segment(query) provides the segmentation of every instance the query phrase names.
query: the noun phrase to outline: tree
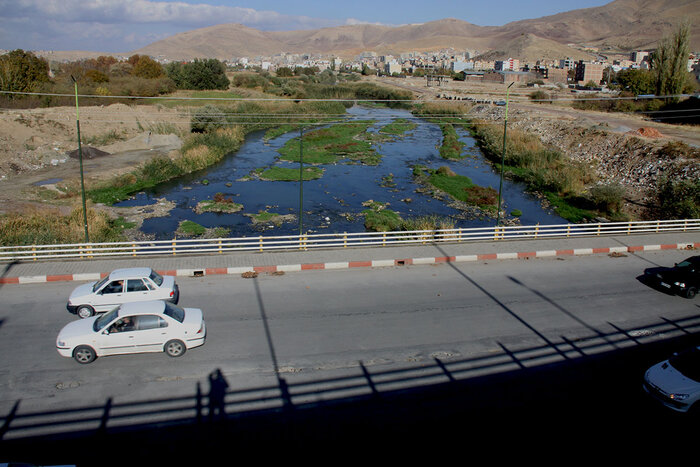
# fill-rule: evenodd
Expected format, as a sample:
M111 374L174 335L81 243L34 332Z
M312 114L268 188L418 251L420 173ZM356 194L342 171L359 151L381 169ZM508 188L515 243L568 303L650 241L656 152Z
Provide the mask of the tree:
M164 75L163 67L159 63L147 56L138 56L138 60L133 65L131 72L132 75L143 78L150 79L158 78Z
M224 64L215 59L209 59L203 60L195 59L194 62L182 64L183 63L172 63L166 66L166 73L175 83L178 89L194 89L198 90L215 89L228 89L230 82L225 73L226 69Z
M277 69L276 74L279 77L292 77L294 74L292 70L288 67L281 67Z
M44 59L36 57L33 53L24 51L19 48L6 54L0 56L0 90L4 91L21 92L31 92L40 84L49 81L49 65Z
M651 63L656 79L656 95L661 96L670 96L680 94L687 80L687 62L689 54L690 26L689 22L685 22L680 24L672 34L664 36L659 42L657 49L652 55ZM679 99L675 97L670 100L676 103Z
M655 91L655 87L654 74L650 71L639 69L626 69L618 72L615 78L621 90L628 91L635 95L653 94Z

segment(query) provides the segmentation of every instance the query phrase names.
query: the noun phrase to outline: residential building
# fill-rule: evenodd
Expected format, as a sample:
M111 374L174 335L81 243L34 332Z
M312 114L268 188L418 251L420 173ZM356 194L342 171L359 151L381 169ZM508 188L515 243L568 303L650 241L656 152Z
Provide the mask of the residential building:
M603 73L605 68L605 64L598 62L588 62L581 60L576 64L575 73L575 81L579 84L584 85L590 82L592 82L599 85L603 78Z

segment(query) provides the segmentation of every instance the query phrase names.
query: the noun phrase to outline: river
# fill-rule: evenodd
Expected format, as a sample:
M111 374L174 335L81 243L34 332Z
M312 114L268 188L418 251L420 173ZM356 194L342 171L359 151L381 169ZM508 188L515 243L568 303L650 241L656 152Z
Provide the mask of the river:
M388 204L387 208L395 211L404 218L432 215L452 218L456 227L482 227L495 225L495 219L485 216L465 216L463 212L421 191L413 178L412 165L419 164L432 168L447 166L457 174L470 177L476 185L498 189L499 175L487 161L467 131L458 128L459 139L465 144L464 153L469 156L459 160L444 160L437 152L443 138L439 126L414 117L407 110L355 107L348 110L349 118L378 122L368 131L375 131L395 119L402 118L417 123L416 127L403 135L375 145L375 149L382 156L380 164L373 166L340 162L320 166L325 170L321 178L303 182L303 207L302 228L305 233L361 232L365 230L361 213L366 207L361 203L371 200ZM276 166L298 168L299 164L280 160L278 151L289 139L298 137L299 131L294 131L268 141L264 139L264 130L249 134L241 148L210 168L136 195L115 206L133 206L154 204L162 197L175 203L168 216L145 219L141 228L144 233L159 239L172 239L181 221L190 220L208 228L222 227L228 230L230 236L287 235L299 234L299 217L300 182L266 181L247 177L256 169ZM504 180L502 194L506 217L512 221L514 209L520 211L519 222L524 225L568 223L563 219L543 207L539 199L525 192L524 184ZM196 213L195 208L200 201L212 199L217 192L244 206L238 213ZM254 224L248 214L255 214L261 211L290 216L290 220L277 225L270 223ZM382 181L391 174L394 183L389 187Z

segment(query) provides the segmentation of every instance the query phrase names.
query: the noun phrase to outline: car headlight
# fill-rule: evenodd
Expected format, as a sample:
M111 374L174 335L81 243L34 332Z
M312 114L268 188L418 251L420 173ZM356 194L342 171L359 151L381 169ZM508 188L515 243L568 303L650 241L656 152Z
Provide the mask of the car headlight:
M678 393L671 393L673 394L669 394L669 398L675 400L681 401L686 399L690 396L688 394Z
M676 282L673 284L681 288L685 288L685 283L681 282Z
M65 343L66 342L58 340L60 341L57 341L57 346L61 347L65 347Z

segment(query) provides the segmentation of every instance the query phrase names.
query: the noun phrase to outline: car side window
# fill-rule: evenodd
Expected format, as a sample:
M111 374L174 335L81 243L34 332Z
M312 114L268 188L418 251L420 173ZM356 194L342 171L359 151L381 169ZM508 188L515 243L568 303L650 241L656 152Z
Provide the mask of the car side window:
M167 327L167 322L159 316L153 315L141 315L137 317L137 330L146 330Z
M119 319L110 326L108 330L109 334L116 333L133 331L137 329L136 317L125 317Z
M101 292L102 294L121 293L123 290L123 280L116 280L118 281L113 281L108 284L103 288Z
M128 280L127 281L127 292L128 292L148 291L149 289L148 288L141 279L130 279Z

